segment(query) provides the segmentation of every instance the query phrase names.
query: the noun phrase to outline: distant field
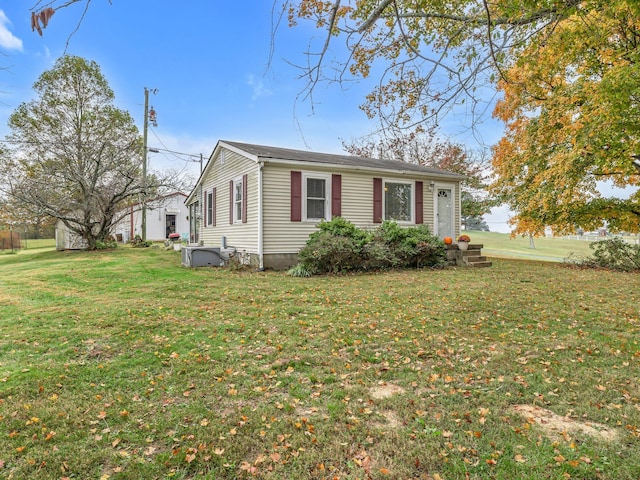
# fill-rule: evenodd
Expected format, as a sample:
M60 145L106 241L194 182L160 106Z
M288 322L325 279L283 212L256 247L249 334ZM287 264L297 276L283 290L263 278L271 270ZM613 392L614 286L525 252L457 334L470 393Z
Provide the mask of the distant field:
M33 239L21 240L21 249L17 250L24 253L28 252L41 251L47 249L55 249L55 238L49 239ZM0 249L0 254L7 253L12 253L12 249Z
M23 240L23 249L29 250L49 248L55 248L55 238L49 239L33 239Z
M594 252L590 247L590 242L585 241L565 239L560 237L552 238L534 238L535 249L530 248L530 241L528 237L517 236L513 238L508 234L490 232L470 231L469 234L473 243L480 243L484 244L483 254L489 257L516 258L535 260L561 262L572 254L583 256L589 256Z

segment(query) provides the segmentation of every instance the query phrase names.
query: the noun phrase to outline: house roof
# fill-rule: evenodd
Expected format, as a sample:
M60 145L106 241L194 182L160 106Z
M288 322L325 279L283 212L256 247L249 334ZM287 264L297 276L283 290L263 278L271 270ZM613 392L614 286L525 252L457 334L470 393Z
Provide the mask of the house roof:
M439 169L395 160L377 159L338 154L331 154L269 146L258 145L229 141L220 141L221 144L225 144L248 153L266 162L280 160L329 165L339 165L343 167L350 167L360 169L383 170L421 173L425 175L444 176L461 180L466 177Z
M319 166L336 166L347 169L366 170L373 172L392 172L398 174L416 174L424 176L439 177L447 180L460 181L464 180L466 176L439 169L395 160L375 159L339 154L331 154L269 146L260 145L231 141L220 140L216 146L189 196L185 200L185 205L190 203L200 184L210 168L213 160L220 148L225 148L233 150L257 162L261 161L267 163L315 164Z

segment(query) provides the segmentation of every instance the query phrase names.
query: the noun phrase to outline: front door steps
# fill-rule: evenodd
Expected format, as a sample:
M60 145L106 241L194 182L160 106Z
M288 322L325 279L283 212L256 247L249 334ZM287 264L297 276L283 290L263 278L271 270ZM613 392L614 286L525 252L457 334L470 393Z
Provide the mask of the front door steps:
M465 251L460 250L457 244L452 244L448 245L445 245L447 258L448 263L452 265L474 267L490 267L493 263L487 260L486 256L482 256L482 252L483 244L469 244L468 249Z

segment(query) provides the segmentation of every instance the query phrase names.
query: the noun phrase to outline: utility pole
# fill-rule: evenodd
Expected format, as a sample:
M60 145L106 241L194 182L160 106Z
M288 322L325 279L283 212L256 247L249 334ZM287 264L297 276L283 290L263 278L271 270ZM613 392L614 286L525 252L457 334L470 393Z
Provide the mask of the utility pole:
M142 230L142 240L146 242L146 217L147 183L147 158L148 154L147 141L147 135L149 119L148 97L150 92L154 94L157 94L157 89L149 89L144 86L144 93L145 97L144 104L143 142L143 158L142 165L143 187L142 210L141 228ZM152 123L157 127L155 113L152 106L153 119L152 117Z

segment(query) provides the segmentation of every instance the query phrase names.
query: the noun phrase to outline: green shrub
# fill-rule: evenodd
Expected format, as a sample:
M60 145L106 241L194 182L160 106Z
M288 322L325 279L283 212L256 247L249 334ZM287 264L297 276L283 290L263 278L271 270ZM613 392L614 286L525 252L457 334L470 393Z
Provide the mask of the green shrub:
M426 225L404 228L393 222L385 221L374 233L373 243L383 244L369 250L387 253L387 266L405 268L429 266L438 266L444 264L445 256L445 251L443 242L432 234Z
M319 230L310 235L308 242L299 253L300 268L312 273L335 273L360 270L376 270L390 268L407 268L444 265L445 251L443 242L431 234L427 226L403 228L394 222L385 222L373 233L358 228L350 222L336 216L331 222L321 222Z
M114 238L109 238L104 241L96 241L95 246L96 250L115 249L118 245Z
M314 232L314 235L300 251L298 255L299 261L306 269L313 273L338 273L356 269L361 262L361 250L357 245L356 241L351 238L335 235L327 231Z
M604 268L619 271L640 271L640 245L634 245L629 243L618 237L596 242L590 244L590 248L594 250L593 256L582 259L570 259L571 262L581 266L596 268Z
M302 264L299 263L291 268L287 271L287 274L293 277L311 277L313 273Z
M322 220L318 225L318 230L310 235L309 240L313 241L315 237L320 235L324 232L328 233L336 237L342 237L351 238L358 248L361 248L369 242L372 237L371 233L357 227L351 222L341 217L335 217L330 221Z
M369 243L364 246L362 251L363 255L363 263L362 268L368 270L377 270L391 268L393 265L391 252L387 244L374 237Z

